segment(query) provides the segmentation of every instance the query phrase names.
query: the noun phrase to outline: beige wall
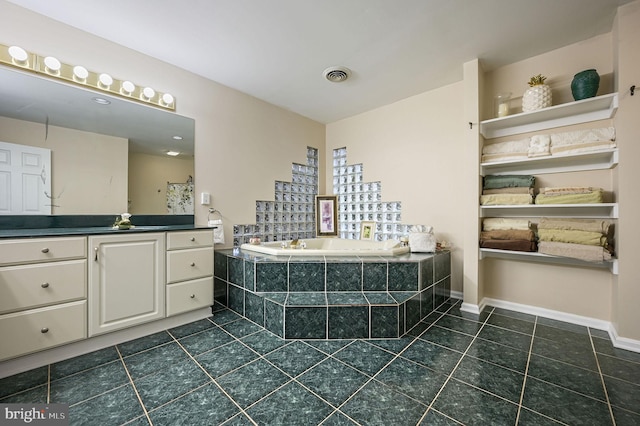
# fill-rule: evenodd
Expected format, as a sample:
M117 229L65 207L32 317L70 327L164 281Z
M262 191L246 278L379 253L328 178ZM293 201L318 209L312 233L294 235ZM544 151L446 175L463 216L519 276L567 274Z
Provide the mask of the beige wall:
M460 82L412 97L362 114L327 125L326 146L327 156L331 157L333 149L346 147L348 164L363 163L364 181L382 181L382 201L402 201L402 222L406 224L421 224L433 226L438 240L446 240L454 244L453 259L452 286L455 291L462 291L463 204L464 200L465 178L457 163L465 155L463 107L463 86ZM332 163L327 160L325 172L327 189L332 192Z
M129 157L129 182L128 189L129 211L132 215L141 214L151 214L160 215L167 214L166 192L167 188L167 182L176 183L185 183L189 177L194 175L194 169L193 158L176 158L130 152Z
M128 141L125 139L53 126L49 126L47 134L43 124L0 117L0 141L51 149L52 177L52 193L55 198L53 203L52 214L109 214L126 211L127 201L127 173Z
M211 192L212 206L222 212L225 222L226 246L231 246L232 223L255 223L255 199L274 200L274 180L291 180L291 162L306 163L306 146L312 146L319 150L320 162L324 163L325 126L173 66L18 7L4 0L0 0L0 16L7 17L0 27L0 43L8 45L16 44L35 53L56 55L62 62L73 64L80 63L92 71L108 72L116 78L129 80L155 88L159 91L172 93L176 97L177 113L195 119L195 179L196 201L200 192ZM196 203L196 223L207 224L207 207Z

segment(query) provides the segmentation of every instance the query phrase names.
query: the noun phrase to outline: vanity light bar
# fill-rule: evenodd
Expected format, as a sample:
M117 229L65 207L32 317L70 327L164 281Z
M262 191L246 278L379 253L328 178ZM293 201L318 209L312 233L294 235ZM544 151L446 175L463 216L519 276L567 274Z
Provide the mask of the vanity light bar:
M106 73L98 73L91 71L80 65L71 65L63 63L53 56L41 56L27 51L18 46L8 46L0 44L0 63L16 68L36 73L51 78L61 80L135 101L163 108L168 110L175 111L175 99L171 94L159 92L150 87L143 87L126 80L119 80Z

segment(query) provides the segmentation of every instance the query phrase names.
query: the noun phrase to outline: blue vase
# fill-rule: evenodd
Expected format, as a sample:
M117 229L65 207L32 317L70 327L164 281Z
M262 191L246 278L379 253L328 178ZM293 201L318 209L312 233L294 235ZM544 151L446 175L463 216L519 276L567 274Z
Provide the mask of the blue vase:
M571 91L575 101L580 100L596 96L599 87L600 77L595 69L588 69L575 74L571 84Z

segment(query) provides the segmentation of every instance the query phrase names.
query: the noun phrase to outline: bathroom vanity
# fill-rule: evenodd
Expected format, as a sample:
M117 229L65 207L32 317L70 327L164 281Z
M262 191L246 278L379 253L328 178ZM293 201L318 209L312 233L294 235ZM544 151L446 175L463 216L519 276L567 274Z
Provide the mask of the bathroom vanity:
M112 230L107 227L68 229L0 230L0 357L0 361L18 363L22 360L29 364L42 364L86 352L210 316L213 303L213 229L179 225L158 227L147 226L124 231Z

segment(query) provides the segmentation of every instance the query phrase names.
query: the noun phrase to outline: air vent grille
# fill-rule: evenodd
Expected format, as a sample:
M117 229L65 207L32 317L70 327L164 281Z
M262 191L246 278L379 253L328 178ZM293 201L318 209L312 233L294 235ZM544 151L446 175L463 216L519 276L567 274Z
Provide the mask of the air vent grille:
M348 79L350 75L350 70L344 67L330 67L325 70L323 74L326 79L331 82L337 83L342 82Z

